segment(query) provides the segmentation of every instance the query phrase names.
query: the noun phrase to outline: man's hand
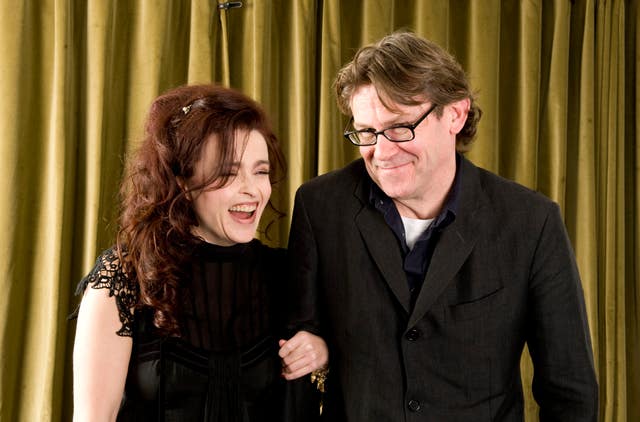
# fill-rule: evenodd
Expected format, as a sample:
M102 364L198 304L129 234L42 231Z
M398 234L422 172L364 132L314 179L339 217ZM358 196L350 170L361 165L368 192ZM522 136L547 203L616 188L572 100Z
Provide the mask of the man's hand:
M288 340L280 340L279 343L280 348L279 352L283 365L283 370L282 374L285 379L290 380L296 379L308 374L318 369L325 368L328 363L328 349L324 340L320 337L305 331L300 331Z

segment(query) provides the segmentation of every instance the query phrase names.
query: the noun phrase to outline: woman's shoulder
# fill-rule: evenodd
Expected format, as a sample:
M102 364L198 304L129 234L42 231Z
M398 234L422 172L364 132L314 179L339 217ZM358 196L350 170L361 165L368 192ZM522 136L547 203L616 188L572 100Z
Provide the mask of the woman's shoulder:
M131 336L134 311L137 304L139 293L139 288L137 284L127 276L121 261L121 257L126 257L126 251L119 255L113 247L102 252L97 258L93 267L89 272L79 283L76 290L77 295L83 294L87 287L95 289L107 289L110 297L115 297L116 306L117 306L120 319L123 325L117 334L123 336Z
M98 289L104 288L109 289L111 293L130 288L132 284L126 275L120 258L114 248L109 248L102 252L97 258L92 269L89 272L81 281L78 286L76 293L81 293L89 286ZM122 256L126 256L125 252Z

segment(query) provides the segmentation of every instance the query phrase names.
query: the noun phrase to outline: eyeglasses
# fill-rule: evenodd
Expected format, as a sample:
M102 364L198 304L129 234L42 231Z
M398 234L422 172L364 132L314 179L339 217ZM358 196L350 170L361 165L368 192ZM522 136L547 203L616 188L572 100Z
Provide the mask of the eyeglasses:
M413 140L415 137L415 128L438 106L434 103L414 124L406 125L398 125L387 128L380 131L370 128L359 130L347 131L345 127L344 137L356 146L371 146L376 144L378 135L382 135L391 142L407 142ZM353 123L353 116L348 123L347 128Z

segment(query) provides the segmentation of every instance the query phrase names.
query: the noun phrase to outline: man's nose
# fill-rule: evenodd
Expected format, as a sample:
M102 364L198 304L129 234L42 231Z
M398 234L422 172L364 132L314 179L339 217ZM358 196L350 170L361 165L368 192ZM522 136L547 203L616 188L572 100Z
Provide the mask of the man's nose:
M389 141L386 137L381 134L379 134L377 138L377 142L374 146L374 158L379 160L383 160L388 158L392 156L396 153L398 147L395 142Z

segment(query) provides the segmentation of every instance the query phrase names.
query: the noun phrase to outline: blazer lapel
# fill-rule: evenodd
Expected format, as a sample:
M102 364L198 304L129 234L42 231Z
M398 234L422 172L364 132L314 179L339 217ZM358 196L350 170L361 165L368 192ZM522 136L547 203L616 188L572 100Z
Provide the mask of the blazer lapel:
M481 225L486 208L481 186L478 182L477 168L463 158L462 186L461 195L456 220L442 232L431 261L424 281L409 320L409 327L414 326L434 304L457 273L466 260L473 249L478 238Z
M378 211L366 205L368 201L367 185L361 181L356 191L356 195L364 205L355 218L355 223L362 236L365 245L372 257L375 264L384 277L395 296L408 315L410 310L410 296L407 279L403 269L403 261L397 239Z
M387 282L390 288L408 315L410 308L410 296L406 276L403 269L402 258L397 242L398 242L391 230L383 221L381 223L382 216L376 211L370 208L366 207L356 216L356 224L361 234L365 244L379 270Z

